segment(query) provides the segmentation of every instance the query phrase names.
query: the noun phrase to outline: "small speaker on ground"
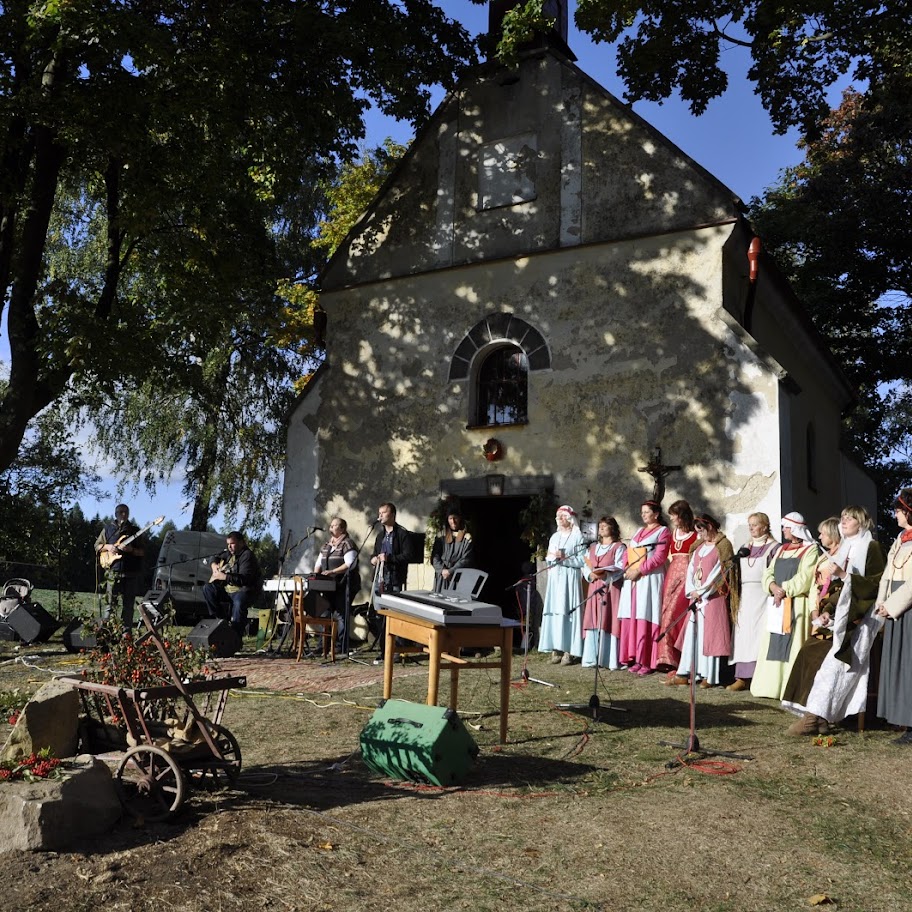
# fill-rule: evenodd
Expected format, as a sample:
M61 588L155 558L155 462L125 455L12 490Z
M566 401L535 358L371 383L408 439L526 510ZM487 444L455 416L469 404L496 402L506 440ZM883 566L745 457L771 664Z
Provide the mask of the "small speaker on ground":
M388 700L379 707L361 732L360 739L362 758L371 769L390 778L449 786L463 783L474 763L479 749L454 710L399 700Z
M97 632L100 622L96 620L92 621L86 621L80 618L75 618L63 629L62 636L64 646L68 652L75 653L96 648L97 644Z
M7 622L25 643L46 642L61 625L40 605L36 603L23 603L12 611L7 617Z
M204 619L198 623L184 639L195 648L208 650L216 657L223 658L233 656L240 649L242 644L241 637L230 626L227 621L220 619Z

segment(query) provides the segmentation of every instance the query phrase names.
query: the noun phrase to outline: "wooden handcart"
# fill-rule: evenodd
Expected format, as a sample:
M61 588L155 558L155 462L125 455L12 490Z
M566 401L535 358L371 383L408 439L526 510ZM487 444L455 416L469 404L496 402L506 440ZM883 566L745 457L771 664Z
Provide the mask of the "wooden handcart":
M148 632L141 638L151 640L157 648L173 683L154 687L132 688L94 683L74 675L64 677L80 694L83 710L82 739L86 750L98 754L114 754L116 786L126 812L138 819L149 822L163 820L180 809L192 786L199 788L216 788L233 785L239 777L242 763L241 751L235 736L220 724L230 690L246 686L246 677L228 676L196 681L182 681L164 644L144 608L140 606L139 610ZM163 705L176 704L181 708L168 722L161 718Z

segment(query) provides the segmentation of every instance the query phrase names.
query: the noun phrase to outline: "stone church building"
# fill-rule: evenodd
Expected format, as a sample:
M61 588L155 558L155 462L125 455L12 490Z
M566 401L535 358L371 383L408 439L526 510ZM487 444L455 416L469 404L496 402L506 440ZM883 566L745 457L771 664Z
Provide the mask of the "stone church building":
M874 504L873 484L840 453L840 416L853 402L853 390L784 280L763 253L734 193L579 69L566 45L566 13L561 8L557 31L524 52L513 70L491 61L470 72L444 100L322 275L321 303L327 314L327 360L299 398L289 420L282 528L294 538L340 514L359 543L382 501L397 503L401 524L421 532L441 497L458 496L476 539L480 567L493 572L484 596L490 600L516 579L530 551L520 538L519 514L536 495L551 491L558 502L617 516L625 538L637 529L640 503L653 494L653 480L643 469L660 447L662 461L682 467L666 475L665 506L680 497L720 518L737 548L744 536L747 514L761 509L774 520L797 508L814 524L850 501ZM291 559L298 569L309 569L314 555L301 549ZM428 573L412 573L412 588L429 582Z

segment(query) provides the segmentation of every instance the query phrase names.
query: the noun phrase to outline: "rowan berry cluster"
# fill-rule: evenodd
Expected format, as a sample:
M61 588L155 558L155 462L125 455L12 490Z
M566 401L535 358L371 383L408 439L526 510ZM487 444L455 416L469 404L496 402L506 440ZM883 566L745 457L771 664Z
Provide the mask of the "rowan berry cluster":
M39 779L57 778L61 773L60 767L61 761L52 755L49 749L43 749L37 752L33 752L28 758L18 761L6 761L0 762L0 781L11 781L22 780L33 781Z

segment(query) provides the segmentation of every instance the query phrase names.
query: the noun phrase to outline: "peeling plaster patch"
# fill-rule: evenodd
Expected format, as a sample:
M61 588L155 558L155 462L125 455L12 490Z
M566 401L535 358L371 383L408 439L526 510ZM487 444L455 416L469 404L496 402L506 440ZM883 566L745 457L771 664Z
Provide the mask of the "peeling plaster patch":
M676 356L655 360L648 358L641 358L615 362L610 365L610 374L614 375L622 373L629 374L644 372L653 373L660 373L664 370L676 364L678 360ZM644 401L644 405L649 404Z

